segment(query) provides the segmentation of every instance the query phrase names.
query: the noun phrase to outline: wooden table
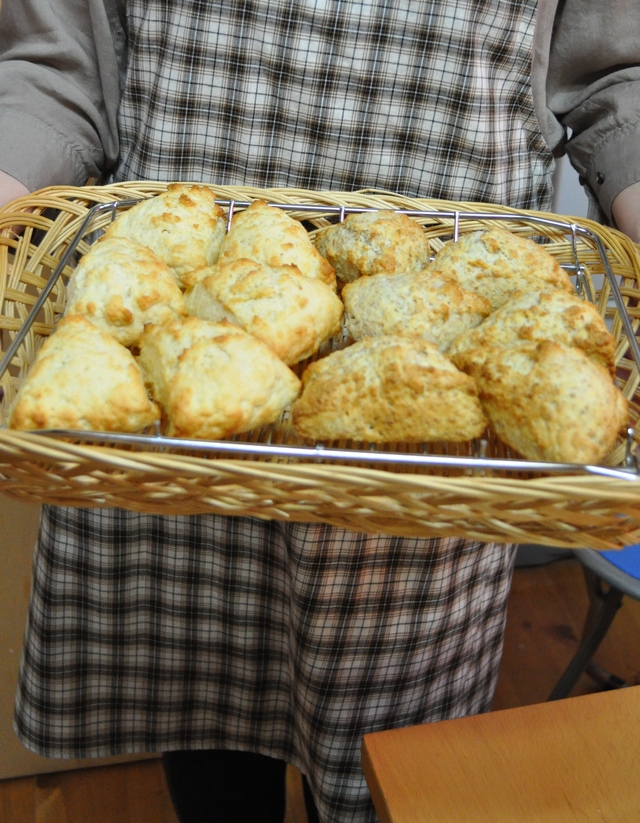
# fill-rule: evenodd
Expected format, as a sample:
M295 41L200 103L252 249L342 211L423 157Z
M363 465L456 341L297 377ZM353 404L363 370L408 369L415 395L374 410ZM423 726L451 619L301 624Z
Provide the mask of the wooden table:
M640 819L640 685L628 688L453 720L369 734L364 737L362 753L364 771L381 823L580 823L638 823Z

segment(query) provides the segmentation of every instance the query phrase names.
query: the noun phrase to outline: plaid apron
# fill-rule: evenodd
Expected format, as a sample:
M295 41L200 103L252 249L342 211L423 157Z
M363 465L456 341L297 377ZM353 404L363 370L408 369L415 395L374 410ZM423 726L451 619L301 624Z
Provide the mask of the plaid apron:
M360 766L360 746L363 733L489 710L498 672L514 552L512 547L454 539L412 539L358 534L333 527L208 516L160 517L110 510L44 507L35 560L32 595L16 705L16 731L27 747L48 757L77 758L147 751L216 748L258 752L288 761L307 775L323 822L366 823L376 819ZM234 3L131 0L129 10L130 58L120 115L122 157L112 179L200 180L221 183L332 189L383 188L409 195L501 202L517 207L548 208L552 163L535 122L529 85L530 55L535 2L506 0L410 2L406 0L240 0Z
M113 179L190 180L226 184L344 190L374 187L413 196L500 203L523 208L542 208L550 203L552 159L540 133L531 100L530 69L535 0L259 0L216 1L129 0L129 66L119 121L122 158Z

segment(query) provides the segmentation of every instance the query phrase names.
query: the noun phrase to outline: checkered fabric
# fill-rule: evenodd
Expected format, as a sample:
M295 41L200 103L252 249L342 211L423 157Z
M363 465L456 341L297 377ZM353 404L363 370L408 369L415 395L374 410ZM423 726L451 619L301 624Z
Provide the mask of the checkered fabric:
M194 748L229 748L264 753L296 765L308 775L323 822L376 820L359 764L361 737L367 732L489 710L498 670L513 556L512 548L453 539L433 540L368 536L319 525L310 526L236 518L140 516L120 510L82 510L45 507L34 571L34 584L17 707L17 731L27 746L50 757L86 757L117 753Z
M114 179L200 180L219 183L343 190L376 187L411 196L492 202L524 208L548 206L552 159L539 132L530 92L531 45L535 0L243 0L232 2L173 2L169 0L129 0L130 64L121 112L122 160Z
M489 709L499 664L513 554L511 547L452 539L407 539L362 535L322 526L215 517L165 518L108 510L45 509L34 565L34 584L16 707L16 730L26 746L51 758L179 749L222 748L260 752L296 765L307 775L324 823L364 823L376 819L360 766L360 741L365 732L469 714ZM383 188L410 195L491 201L519 207L548 208L552 162L537 128L528 84L534 0L431 0L240 0L233 2L129 0L130 60L120 118L123 151L113 179L203 180L217 183L340 189Z

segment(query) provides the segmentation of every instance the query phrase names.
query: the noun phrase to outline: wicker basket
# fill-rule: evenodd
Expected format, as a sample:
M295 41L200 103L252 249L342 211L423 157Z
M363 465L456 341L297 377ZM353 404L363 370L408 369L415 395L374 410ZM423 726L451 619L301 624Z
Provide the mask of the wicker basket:
M0 429L0 491L17 499L75 506L115 506L142 512L169 514L217 513L309 522L324 522L361 531L413 536L467 536L474 539L535 543L576 548L614 549L640 540L640 484L634 472L626 478L577 473L556 474L485 471L439 467L374 466L356 462L307 460L141 449L134 445L88 444L74 439ZM312 204L328 208L296 214L320 230L331 218L328 207L396 209L442 213L440 218L418 216L435 250L454 233L474 230L502 217L515 232L545 240L547 249L563 264L581 263L585 285L593 290L600 313L608 315L617 346L618 381L631 406L631 426L638 420L638 367L629 354L629 343L619 309L611 306L610 282L602 277L602 259L592 244L535 220L552 216L479 204L411 199L383 192L342 193L212 186L219 200L245 202L259 197L278 204ZM158 194L167 187L161 183L129 183L103 187L49 188L20 199L0 211L0 281L2 292L1 328L5 353L93 205ZM620 284L620 292L635 336L640 316L640 249L622 234L586 220L571 220L591 232L604 244L607 259ZM70 268L56 283L2 378L5 411L41 346L65 306L65 280ZM629 444L621 439L604 463L622 468L629 463ZM454 212L479 215L460 223ZM78 253L86 252L91 236L78 244ZM112 219L107 211L99 220Z

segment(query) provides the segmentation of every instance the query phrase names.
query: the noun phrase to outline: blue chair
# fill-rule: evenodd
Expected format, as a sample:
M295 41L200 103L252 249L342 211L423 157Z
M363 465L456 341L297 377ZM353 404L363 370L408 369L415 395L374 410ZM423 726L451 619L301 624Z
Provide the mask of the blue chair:
M602 552L588 549L577 550L573 554L582 564L589 597L589 607L580 644L577 651L551 693L548 699L555 700L567 697L584 671L588 672L609 689L627 685L624 681L599 669L590 662L605 636L620 606L625 595L640 601L640 543L619 550Z

